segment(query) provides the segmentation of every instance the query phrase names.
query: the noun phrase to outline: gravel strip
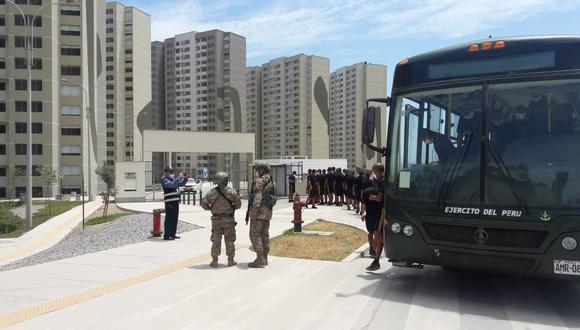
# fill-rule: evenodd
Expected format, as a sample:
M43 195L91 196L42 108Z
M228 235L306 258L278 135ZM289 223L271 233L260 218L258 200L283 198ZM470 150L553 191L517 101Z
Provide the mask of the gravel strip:
M31 256L16 261L12 263L0 266L0 271L10 270L77 256L115 248L148 240L151 229L151 214L135 214L119 218L109 223L85 227L84 232L81 226L75 229L62 240L54 246L48 249ZM179 220L177 233L181 233L191 231L202 227L180 221Z

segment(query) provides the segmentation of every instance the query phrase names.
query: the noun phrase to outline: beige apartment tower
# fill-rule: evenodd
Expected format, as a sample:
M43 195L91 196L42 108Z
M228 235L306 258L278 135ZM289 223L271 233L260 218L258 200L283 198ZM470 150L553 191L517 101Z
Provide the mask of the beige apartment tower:
M340 68L331 74L330 79L330 157L347 159L349 169L370 169L374 163L381 161L380 155L362 145L362 119L366 100L370 98L385 98L387 94L387 67L383 65L361 63ZM372 106L381 106L381 110L377 116L377 133L374 144L384 147L386 139L386 111L384 105L374 104Z
M217 132L244 132L246 124L246 74L246 42L245 37L229 32L212 30L203 32L190 32L177 35L164 41L163 47L165 54L164 58L165 102L166 129ZM188 171L191 177L200 177L203 168L207 168L211 178L218 171L225 171L230 173L232 181L236 182L240 174L239 170L247 167L240 165L240 155L232 154L175 153L171 157L173 167Z
M246 131L249 133L255 133L255 159L262 159L262 136L263 132L262 127L263 124L262 119L263 114L262 109L262 67L258 66L247 67L246 76Z
M294 56L277 58L262 65L262 153L261 158L270 159L292 156L300 156L311 158L325 159L329 158L329 122L330 118L329 99L329 60L322 57L299 54Z
M20 174L26 171L27 148L28 88L32 88L32 197L87 191L90 179L93 197L101 188L94 172L95 165L105 160L105 110L105 90L98 87L105 83L104 63L105 17L105 0L84 0L63 4L50 5L48 0L16 1L29 20L40 9L41 13L34 22L32 85L27 84L26 46L29 30L24 27L24 20L16 7L5 1L0 1L0 198L12 198L26 192L26 177ZM54 187L46 188L38 173L40 166L48 166L57 171L62 177ZM88 171L89 159L94 166Z
M151 19L149 15L137 8L116 2L107 3L106 15L106 108L107 162L112 165L117 161L143 161L142 131L146 129L155 128L158 118L151 108L151 98L152 89L151 82Z

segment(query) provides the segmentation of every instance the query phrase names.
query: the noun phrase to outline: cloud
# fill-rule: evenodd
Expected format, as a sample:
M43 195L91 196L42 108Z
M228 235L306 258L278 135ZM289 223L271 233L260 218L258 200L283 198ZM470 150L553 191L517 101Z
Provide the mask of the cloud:
M560 11L572 9L580 5L571 0L558 1L556 6L552 0L412 0L405 1L383 0L321 0L317 1L297 0L291 2L278 0L268 2L223 0L203 2L199 0L164 0L158 5L144 9L152 15L152 37L157 41L183 32L216 29L237 33L246 36L248 59L263 56L278 56L330 43L347 42L363 38L372 41L383 41L401 38L418 37L451 39L470 36L497 28Z

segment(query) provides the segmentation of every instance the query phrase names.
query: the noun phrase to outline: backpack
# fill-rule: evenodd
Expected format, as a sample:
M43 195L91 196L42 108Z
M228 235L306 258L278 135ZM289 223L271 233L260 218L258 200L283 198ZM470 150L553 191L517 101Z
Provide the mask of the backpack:
M262 201L263 205L270 209L274 207L276 205L277 201L276 185L275 184L275 183L270 176L269 182L266 185L263 192L262 197Z

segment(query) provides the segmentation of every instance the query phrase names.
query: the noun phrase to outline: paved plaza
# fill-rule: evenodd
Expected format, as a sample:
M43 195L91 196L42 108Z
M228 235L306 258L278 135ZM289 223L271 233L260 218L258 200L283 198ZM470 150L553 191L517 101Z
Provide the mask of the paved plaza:
M0 272L0 325L18 329L315 329L553 329L580 328L580 286L574 282L554 282L448 270L433 266L422 269L392 268L384 260L380 271L373 273L364 271L370 262L369 258L354 258L346 262L329 262L272 257L267 269L248 269L247 264L255 256L249 249L248 229L243 222L244 211L237 212L238 231L237 250L238 267L225 268L226 256L220 259L220 269L209 268L209 213L196 206L184 205L179 219L204 227L182 234L182 239L174 241L151 240L114 249L8 271ZM353 212L335 206L322 206L316 210L308 209L303 212L306 223L320 218L362 227L360 220ZM271 228L272 237L291 227L292 210L290 205L281 200L276 207ZM144 212L163 205L154 203L119 204L120 207Z

